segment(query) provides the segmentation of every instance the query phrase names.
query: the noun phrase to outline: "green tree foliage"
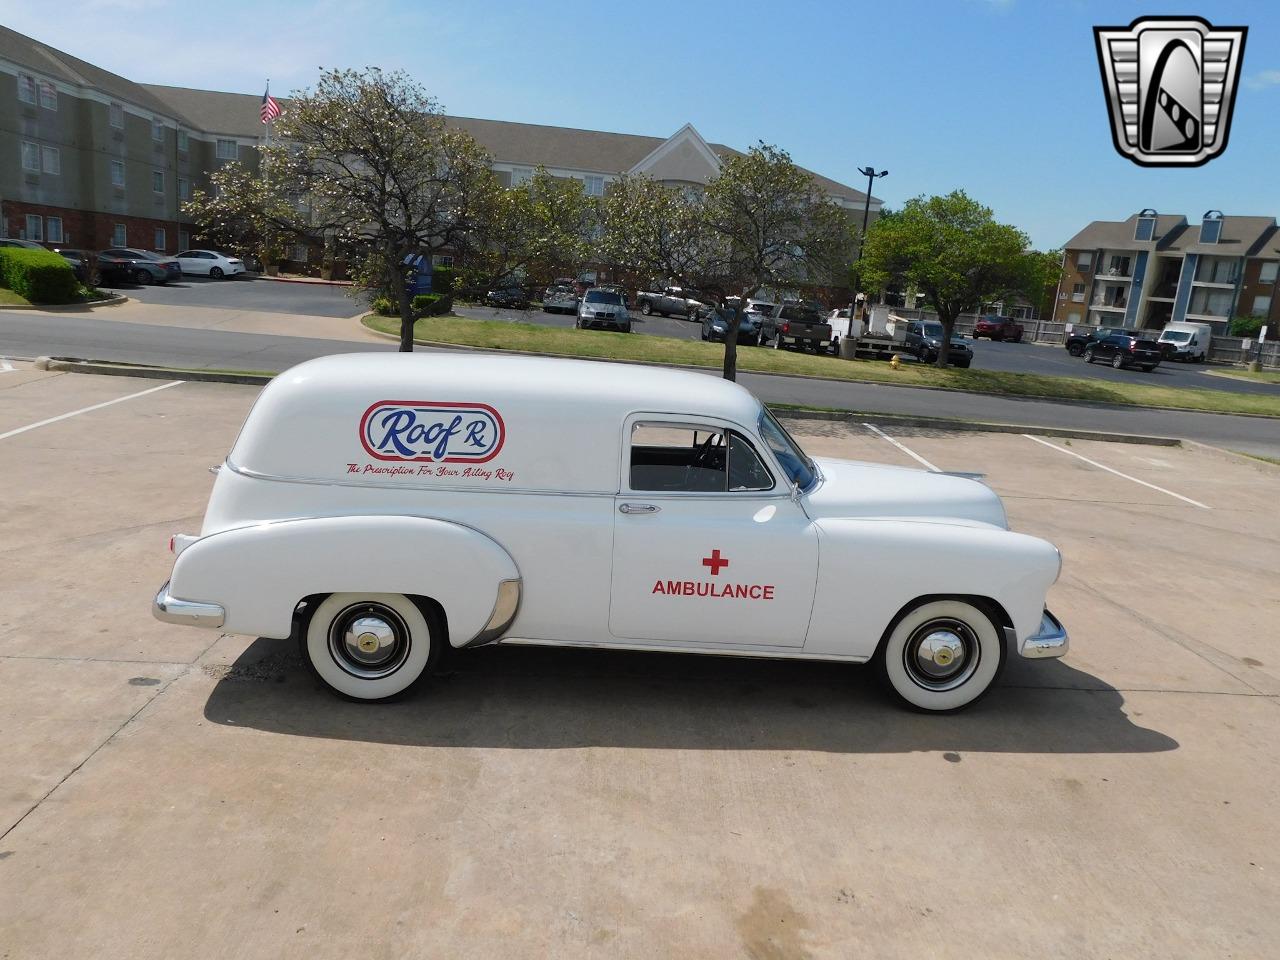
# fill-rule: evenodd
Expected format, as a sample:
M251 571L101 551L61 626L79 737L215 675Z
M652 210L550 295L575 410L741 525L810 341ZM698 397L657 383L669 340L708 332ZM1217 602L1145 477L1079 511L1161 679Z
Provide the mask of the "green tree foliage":
M959 314L978 309L983 302L1032 289L1044 255L1028 252L1029 240L1020 229L996 221L991 210L968 197L962 190L945 195L910 199L899 212L881 219L869 229L860 267L865 284L874 288L894 282L914 286L937 313L949 341ZM947 366L948 350L938 350L937 366Z

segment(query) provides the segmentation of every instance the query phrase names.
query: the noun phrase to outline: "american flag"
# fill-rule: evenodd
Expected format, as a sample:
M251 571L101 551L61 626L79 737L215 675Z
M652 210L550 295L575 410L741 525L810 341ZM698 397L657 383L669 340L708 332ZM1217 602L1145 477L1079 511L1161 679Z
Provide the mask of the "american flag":
M280 116L281 109L277 101L269 94L269 86L264 94L260 110L260 117L263 124L269 123Z

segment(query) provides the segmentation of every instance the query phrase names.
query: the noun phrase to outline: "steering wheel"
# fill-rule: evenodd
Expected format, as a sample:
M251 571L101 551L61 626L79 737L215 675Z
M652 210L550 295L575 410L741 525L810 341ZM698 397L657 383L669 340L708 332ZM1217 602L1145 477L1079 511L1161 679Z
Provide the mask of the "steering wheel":
M683 489L688 490L693 490L693 471L703 466L709 458L717 434L711 432L705 441L698 445L694 454L685 470Z

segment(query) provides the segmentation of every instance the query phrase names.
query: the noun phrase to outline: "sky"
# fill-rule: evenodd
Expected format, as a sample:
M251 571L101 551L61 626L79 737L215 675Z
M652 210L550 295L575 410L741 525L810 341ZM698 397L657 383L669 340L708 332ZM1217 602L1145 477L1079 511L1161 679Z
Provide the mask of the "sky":
M892 209L912 197L963 189L1028 234L1036 248L1058 247L1092 219L1124 219L1142 208L1187 215L1194 223L1210 208L1229 214L1280 216L1280 3L1269 1L1158 5L1086 0L770 0L651 0L641 3L563 3L540 0L438 3L434 0L226 0L196 5L159 0L59 0L57 18L32 0L0 0L0 23L135 81L260 94L269 78L277 96L314 84L320 67L404 69L454 115L666 136L690 121L707 140L744 148L760 140L785 148L797 163L842 182L865 189L859 166L889 170L873 192ZM1094 25L1126 25L1139 15L1187 13L1249 31L1229 145L1224 155L1197 169L1142 169L1114 152L1092 34Z

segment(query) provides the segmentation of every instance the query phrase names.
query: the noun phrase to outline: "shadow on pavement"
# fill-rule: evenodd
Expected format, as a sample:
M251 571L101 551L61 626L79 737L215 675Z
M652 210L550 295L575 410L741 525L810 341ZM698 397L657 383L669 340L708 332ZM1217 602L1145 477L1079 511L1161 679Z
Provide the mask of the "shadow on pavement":
M871 670L855 665L555 648L493 647L451 655L439 675L427 678L400 701L387 704L356 704L334 697L313 678L300 659L295 641L258 639L229 667L205 668L220 678L207 702L204 715L211 722L298 736L416 746L523 749L602 747L665 749L804 750L839 753L893 753L924 751L1047 753L1140 753L1173 750L1180 745L1167 735L1134 724L1124 713L1121 693L1060 661L1011 661L999 688L970 710L948 717L917 714L897 707L880 691Z

